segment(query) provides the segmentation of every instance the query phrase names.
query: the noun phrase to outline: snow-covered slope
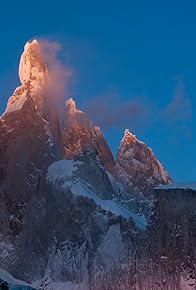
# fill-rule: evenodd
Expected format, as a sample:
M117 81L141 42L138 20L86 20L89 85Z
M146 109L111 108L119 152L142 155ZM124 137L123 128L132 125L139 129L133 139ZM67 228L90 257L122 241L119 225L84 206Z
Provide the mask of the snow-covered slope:
M111 199L105 199L100 197L97 191L93 192L92 185L86 182L80 178L80 170L82 170L83 162L77 162L79 161L74 162L74 160L62 160L54 162L48 169L47 181L54 183L52 184L58 183L62 184L62 189L70 189L72 193L80 196L84 196L94 201L96 205L109 212L110 212L116 216L121 216L127 219L132 218L136 225L141 229L146 229L146 221L144 215L137 215L133 213L129 210L125 208L117 202Z
M26 282L18 280L19 279L16 279L5 270L1 268L0 269L0 279L9 282L7 283L18 285L29 286L31 286L26 283Z
M4 269L0 268L0 289L5 290L33 290L33 288L27 283L23 281L16 279L6 271Z

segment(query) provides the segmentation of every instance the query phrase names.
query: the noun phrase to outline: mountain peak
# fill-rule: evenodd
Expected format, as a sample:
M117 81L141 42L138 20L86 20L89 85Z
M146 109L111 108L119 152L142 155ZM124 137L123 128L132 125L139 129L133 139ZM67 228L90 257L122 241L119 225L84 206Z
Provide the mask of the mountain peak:
M28 86L30 81L32 86L36 84L38 84L42 86L46 83L47 72L47 68L45 63L41 47L39 43L36 39L35 39L30 42L27 42L24 47L24 50L22 54L20 59L19 70L19 77L21 82L23 86Z
M124 133L124 137L127 136L131 137L135 137L135 135L130 132L128 128L126 128Z
M131 133L128 129L126 129L123 137L120 144L116 158L117 163L131 178L134 185L137 186L148 189L158 184L166 184L171 183L171 179L166 172L161 164L156 158L152 150L143 142L137 139L135 135Z
M72 114L77 113L83 113L83 112L77 109L76 104L76 103L72 97L68 98L65 102L65 111Z
M68 98L65 102L65 109L66 109L71 112L76 112L77 111L76 104L72 97Z
M9 99L7 105L5 113L9 113L20 110L28 98L32 98L34 101L41 114L43 111L43 96L44 90L47 84L48 76L48 70L46 65L44 61L44 58L40 43L35 39L30 42L27 42L24 47L24 50L21 56L19 66L19 78L22 85L16 88L13 94Z
M137 141L138 141L135 135L130 132L129 129L125 129L124 135L121 141L121 145L126 144L133 143Z

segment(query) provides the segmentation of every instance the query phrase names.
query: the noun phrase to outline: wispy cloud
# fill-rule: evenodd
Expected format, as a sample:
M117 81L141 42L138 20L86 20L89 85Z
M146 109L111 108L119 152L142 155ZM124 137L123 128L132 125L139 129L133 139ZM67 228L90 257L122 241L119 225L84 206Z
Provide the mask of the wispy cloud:
M140 97L131 98L127 100L123 100L118 93L114 92L110 92L100 96L99 96L87 101L84 106L86 111L90 118L100 126L106 129L111 128L123 128L135 125L140 123L144 121L147 117L148 109L146 105L144 100Z
M163 111L164 115L163 115L167 122L169 122L172 129L172 127L177 131L182 131L185 135L185 137L190 138L192 134L191 129L190 122L192 118L192 105L191 100L187 94L186 92L184 83L182 78L180 77L176 77L175 80L173 95L171 99Z
M42 55L47 66L48 70L48 79L45 88L44 87L45 93L45 109L47 114L54 115L56 111L58 115L59 120L62 125L64 117L64 104L65 100L69 95L70 86L73 72L67 65L60 60L59 55L62 51L62 47L60 43L46 38L38 39L41 49Z
M165 113L168 118L178 121L178 120L183 121L185 122L190 120L192 117L192 106L190 98L187 95L185 91L185 87L183 82L181 78L177 77L179 78L176 78L176 84L175 82L174 92L172 97L170 101L167 105L165 109Z
M48 93L58 100L60 100L69 94L69 87L71 80L72 72L73 71L69 68L59 60L58 55L61 52L62 48L61 44L55 41L50 40L45 38L40 38L39 41L44 59L44 60L47 65L49 72L49 78L47 86L48 86Z

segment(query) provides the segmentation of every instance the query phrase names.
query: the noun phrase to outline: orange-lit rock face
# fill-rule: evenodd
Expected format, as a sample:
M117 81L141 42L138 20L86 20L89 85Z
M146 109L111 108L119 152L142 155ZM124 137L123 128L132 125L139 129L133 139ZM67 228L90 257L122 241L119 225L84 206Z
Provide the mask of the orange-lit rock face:
M87 151L96 153L99 158L104 166L108 169L115 163L111 152L101 132L100 128L95 126L87 117L85 113L77 109L74 100L71 98L66 101L65 106L65 123L63 136L64 144L64 155L65 159L72 159L87 150Z
M33 40L32 42L28 42L25 44L24 51L21 56L20 60L19 69L19 77L22 84L23 85L28 87L30 83L31 87L38 86L42 87L45 85L47 78L47 70L42 53L41 48L37 40Z
M146 146L146 144L140 141L127 129L126 130L118 151L116 161L118 166L120 166L126 173L132 181L134 185L145 189L149 189L158 184L166 184L171 182L171 179L160 163L155 157L151 149Z
M18 87L10 98L7 105L6 112L4 113L8 113L20 110L23 105L28 98L32 98L34 101L41 114L43 112L44 92L45 88L47 84L48 76L48 71L46 66L44 60L42 53L41 48L37 40L33 40L32 42L27 42L24 47L24 51L21 56L19 66L19 77L22 85Z
M49 124L41 115L43 107L43 91L47 81L48 72L42 56L40 47L37 41L35 40L30 43L27 42L20 60L19 69L19 75L22 85L16 88L13 94L9 99L6 110L0 120L0 185L0 193L6 195L7 211L16 218L10 224L13 230L13 234L17 234L22 224L24 213L24 207L20 207L20 201L24 204L34 196L36 189L35 182L39 183L39 187L43 191L45 184L44 173L51 161L56 158L55 154L57 150L55 146L52 142L53 137L51 133L51 129Z

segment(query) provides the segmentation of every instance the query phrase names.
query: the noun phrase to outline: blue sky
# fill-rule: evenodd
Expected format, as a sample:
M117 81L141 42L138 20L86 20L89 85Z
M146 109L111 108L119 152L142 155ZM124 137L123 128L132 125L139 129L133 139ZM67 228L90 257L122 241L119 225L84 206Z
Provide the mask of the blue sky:
M38 1L28 2L21 0L1 3L0 18L1 44L0 49L0 107L2 112L5 105L6 100L18 83L17 70L18 61L25 42L34 37L46 37L60 42L63 48L60 57L65 66L68 65L73 71L73 79L70 92L84 110L92 100L103 102L103 107L112 104L112 109L117 118L108 126L103 126L104 135L115 154L125 128L128 128L149 145L175 181L196 180L196 139L195 135L196 127L196 116L195 112L196 104L196 2L188 0L158 1L117 1L113 0L97 1L90 0L86 1ZM135 101L140 109L136 115L122 117L128 104Z

